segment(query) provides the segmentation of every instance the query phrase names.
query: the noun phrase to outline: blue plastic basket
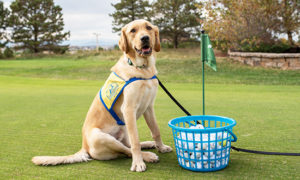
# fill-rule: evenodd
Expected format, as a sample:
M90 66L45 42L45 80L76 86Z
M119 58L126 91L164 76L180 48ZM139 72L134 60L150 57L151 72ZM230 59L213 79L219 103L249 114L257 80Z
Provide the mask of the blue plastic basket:
M236 121L233 119L225 117L205 115L206 116L189 116L181 117L170 120L168 124L172 129L176 151L179 165L186 169L194 171L215 171L220 170L224 168L228 165L229 161L230 154L231 142L235 142L237 139L236 135L232 133L232 128L236 125ZM190 129L191 126L197 125L197 122L204 126L204 129Z

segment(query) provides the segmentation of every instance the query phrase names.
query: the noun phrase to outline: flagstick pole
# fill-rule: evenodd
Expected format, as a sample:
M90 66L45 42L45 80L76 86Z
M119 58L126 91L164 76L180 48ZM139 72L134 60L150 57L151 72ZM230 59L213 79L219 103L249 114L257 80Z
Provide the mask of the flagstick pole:
M202 83L203 97L203 115L205 115L205 85L204 80L205 82L204 74L205 76L204 69L205 71L204 66L205 68L204 64L204 60L202 60Z
M201 48L202 60L202 89L203 105L203 115L205 115L205 72L204 74L205 70L204 62L205 60L205 54L203 46L204 44L203 42L204 38L201 38ZM201 37L204 35L205 31L203 29L201 32Z

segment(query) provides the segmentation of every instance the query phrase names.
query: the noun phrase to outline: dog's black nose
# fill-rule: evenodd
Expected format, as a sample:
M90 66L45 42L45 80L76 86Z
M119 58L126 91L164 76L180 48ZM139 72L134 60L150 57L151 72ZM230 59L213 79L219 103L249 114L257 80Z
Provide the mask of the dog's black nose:
M142 42L148 42L149 40L149 36L145 35L146 36L142 36L141 39Z

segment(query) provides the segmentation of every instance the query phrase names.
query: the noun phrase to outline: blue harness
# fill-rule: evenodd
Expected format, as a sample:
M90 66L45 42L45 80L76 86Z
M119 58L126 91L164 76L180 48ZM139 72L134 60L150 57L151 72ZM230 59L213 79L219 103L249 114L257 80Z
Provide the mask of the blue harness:
M143 78L138 78L134 77L126 81L115 73L116 72L112 72L102 88L101 89L99 93L99 96L101 101L105 108L109 111L112 116L116 121L118 125L125 125L125 124L118 116L113 109L113 107L118 98L122 93L125 87L131 83L138 80L148 80L157 79L156 75L155 75L151 78L147 79Z

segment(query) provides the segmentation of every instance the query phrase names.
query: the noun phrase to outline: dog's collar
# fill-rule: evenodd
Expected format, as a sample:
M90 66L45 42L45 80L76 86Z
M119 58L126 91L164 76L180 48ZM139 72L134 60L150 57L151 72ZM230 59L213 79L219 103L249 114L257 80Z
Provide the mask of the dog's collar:
M134 65L130 58L127 57L127 61L130 66L133 66L137 68L141 68L142 69L147 67L147 66L143 64L142 66L138 66Z

